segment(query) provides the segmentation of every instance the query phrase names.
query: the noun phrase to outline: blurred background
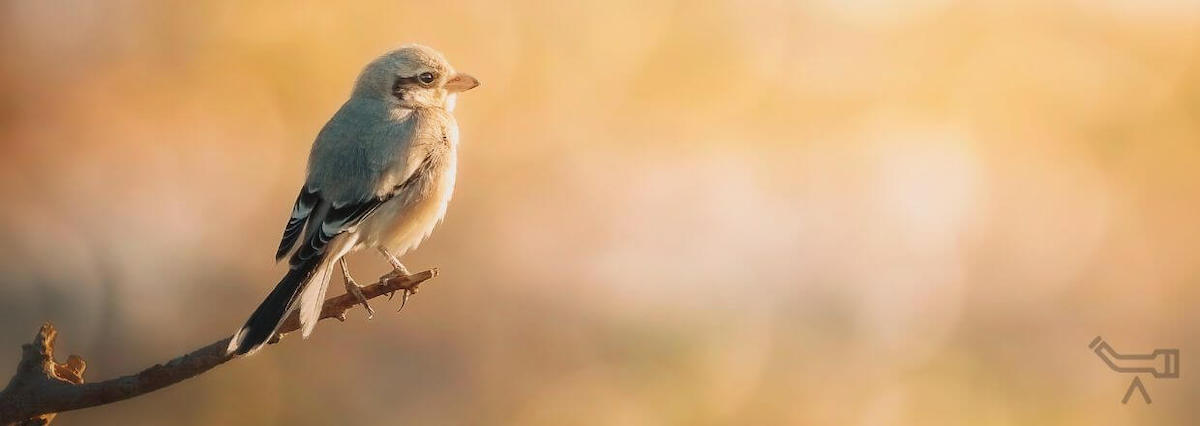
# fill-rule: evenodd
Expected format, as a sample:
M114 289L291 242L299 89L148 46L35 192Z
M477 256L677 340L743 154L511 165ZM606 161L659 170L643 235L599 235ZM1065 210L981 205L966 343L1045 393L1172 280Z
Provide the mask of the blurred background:
M444 224L404 262L415 271L437 266L442 273L398 315L386 301L372 322L356 309L346 323L324 322L308 342L294 338L170 388L122 403L62 414L59 424L800 425L972 424L976 425L1195 424L1200 323L1200 3L1192 1L909 1L713 2L614 1L588 4L464 2L207 2L7 0L0 10L0 375L5 381L40 323L53 320L61 330L59 350L87 358L89 381L129 374L226 336L241 324L285 269L271 258L300 183L312 138L344 100L359 69L380 53L409 41L432 45L484 85L460 97L457 111L462 137L457 191ZM1119 403L1132 377L1110 372L1086 346L1098 334L1122 353L1181 348L1183 378L1145 381L1154 404ZM361 282L389 269L371 252L350 258Z

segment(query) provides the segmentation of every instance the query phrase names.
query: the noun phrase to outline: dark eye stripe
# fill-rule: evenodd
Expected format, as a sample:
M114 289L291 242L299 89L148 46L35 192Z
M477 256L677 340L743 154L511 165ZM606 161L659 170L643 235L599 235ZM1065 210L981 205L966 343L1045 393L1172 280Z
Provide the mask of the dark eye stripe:
M393 88L394 90L403 86L423 85L429 83L422 83L420 77L424 74L428 74L426 73L422 73L420 74L408 77L397 77L394 83ZM428 73L432 75L433 79L436 80L437 74L432 73Z
M402 87L408 87L420 85L417 76L413 76L411 77L397 77L392 88L394 92L398 90Z

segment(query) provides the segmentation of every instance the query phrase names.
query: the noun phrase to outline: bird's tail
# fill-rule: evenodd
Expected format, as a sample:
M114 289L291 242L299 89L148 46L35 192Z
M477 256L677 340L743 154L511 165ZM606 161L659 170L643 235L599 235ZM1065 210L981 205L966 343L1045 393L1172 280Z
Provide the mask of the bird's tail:
M269 342L291 311L298 307L301 309L301 320L304 338L309 335L319 316L325 292L334 264L325 260L335 257L328 253L311 258L289 269L287 273L251 315L244 325L234 335L227 349L227 353L238 355L246 355L254 352Z

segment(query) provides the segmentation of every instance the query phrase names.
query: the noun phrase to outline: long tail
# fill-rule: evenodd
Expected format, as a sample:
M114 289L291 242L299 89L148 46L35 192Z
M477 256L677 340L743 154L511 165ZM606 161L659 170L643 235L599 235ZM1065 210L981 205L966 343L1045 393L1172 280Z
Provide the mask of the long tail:
M292 267L251 315L244 325L235 333L227 349L227 354L244 355L252 353L267 343L272 337L295 305L296 301L308 286L315 284L325 287L325 282L315 283L328 280L313 280L318 274L324 256L311 258L299 265Z
M249 354L267 344L290 313L297 308L303 336L308 338L319 319L328 282L336 263L354 247L357 240L353 233L345 233L381 204L383 199L373 198L366 202L337 207L327 203L317 207L307 222L305 243L293 253L288 272L252 314L243 327L234 334L227 349L227 353L239 355ZM291 238L285 233L285 239Z

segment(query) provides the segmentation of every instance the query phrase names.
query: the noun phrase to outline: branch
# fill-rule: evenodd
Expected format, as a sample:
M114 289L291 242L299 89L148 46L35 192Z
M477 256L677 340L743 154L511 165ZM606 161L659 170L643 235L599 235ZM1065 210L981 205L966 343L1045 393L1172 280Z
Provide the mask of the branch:
M22 346L22 358L12 379L0 394L0 425L47 425L60 412L107 404L131 398L163 388L203 373L232 359L226 352L231 336L161 364L154 365L136 374L93 383L84 383L82 376L87 364L79 357L72 354L64 364L54 361L54 347L57 331L51 323L42 325L33 342ZM433 269L403 277L389 278L361 289L367 299L397 292L416 292L419 285L437 275L437 270ZM326 300L319 319L337 318L344 321L346 312L359 302L352 296L347 294ZM298 313L293 313L280 327L279 336L299 328Z

